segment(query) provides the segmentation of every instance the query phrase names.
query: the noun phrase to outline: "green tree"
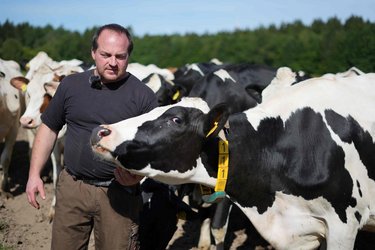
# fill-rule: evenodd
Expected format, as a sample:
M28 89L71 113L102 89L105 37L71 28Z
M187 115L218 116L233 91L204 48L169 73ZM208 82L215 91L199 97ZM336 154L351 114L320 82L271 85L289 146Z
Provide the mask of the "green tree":
M13 60L18 62L22 61L23 55L23 48L21 42L13 38L8 38L1 44L0 51L0 58L7 60Z

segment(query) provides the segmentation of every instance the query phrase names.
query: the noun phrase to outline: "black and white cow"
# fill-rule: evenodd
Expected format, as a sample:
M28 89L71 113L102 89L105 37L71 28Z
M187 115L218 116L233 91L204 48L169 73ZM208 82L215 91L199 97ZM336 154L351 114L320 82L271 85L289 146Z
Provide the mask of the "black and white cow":
M217 70L209 72L199 81L195 84L189 94L189 97L199 97L206 101L209 107L211 108L220 103L226 102L229 114L240 112L253 107L261 102L261 93L266 86L268 86L276 74L276 69L265 65L258 65L243 63L241 64L228 64ZM232 203L225 199L216 203L209 207L201 201L202 197L196 194L193 198L198 199L197 203L202 205L195 206L199 212L210 216L210 218L203 218L202 223L201 238L198 244L199 247L209 247L210 243L210 231L214 238L216 248L221 249L226 245L231 244L229 239L225 241L228 224L233 222L228 220L228 218L231 209ZM242 223L243 227L251 230L246 223ZM203 228L210 228L211 230L207 232ZM237 216L243 218L241 214L237 212ZM210 224L210 227L203 225L206 223Z
M223 102L227 103L231 113L239 112L255 106L262 101L261 92L267 87L276 75L276 69L265 65L256 65L244 63L245 64L229 64L220 69L211 72L194 85L188 96L191 97L199 97L206 101L210 107Z
M181 98L187 96L190 92L193 87L205 77L209 73L222 68L226 65L216 59L213 59L209 62L203 62L186 65L178 69L174 74L174 80L173 78L174 86L174 96L176 97L172 103L176 103L176 102L181 100Z
M358 229L375 231L375 143L375 74L365 74L358 76L330 80L322 78L313 78L295 85L287 86L255 107L243 112L229 115L225 104L218 105L210 109L205 101L199 98L185 98L177 104L157 108L146 114L113 124L100 126L93 131L91 142L95 153L103 159L120 164L136 174L144 175L169 184L196 183L214 187L217 181L218 143L222 139L217 136L225 123L229 123L229 132L226 137L229 144L229 169L225 192L246 215L261 235L277 249L317 249L324 240L328 249L353 249L354 243Z
M152 73L142 80L142 82L146 84L149 88L151 88L156 95L158 100L159 106L162 106L174 103L176 103L176 99L180 98L179 97L176 93L175 85L173 81L167 79L161 75L156 73Z

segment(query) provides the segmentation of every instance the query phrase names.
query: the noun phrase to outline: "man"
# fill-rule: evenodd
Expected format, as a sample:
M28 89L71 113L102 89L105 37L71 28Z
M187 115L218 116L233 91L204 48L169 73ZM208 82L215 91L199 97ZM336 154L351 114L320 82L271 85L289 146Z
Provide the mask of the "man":
M94 230L95 242L96 249L138 249L138 222L139 211L142 205L141 197L139 193L139 182L143 177L133 175L125 170L95 158L91 150L90 141L91 130L100 124L116 122L148 112L158 105L156 97L152 91L126 70L129 58L133 48L133 43L128 30L118 24L109 24L99 28L93 38L91 53L96 65L96 69L68 76L61 82L50 104L42 115L43 124L39 128L33 146L28 181L26 190L29 203L39 209L39 204L36 199L37 193L45 200L45 193L40 174L53 148L58 132L66 122L67 126L64 155L65 166L60 175L56 190L56 200L55 216L52 229L52 249L82 249L87 248L91 231Z

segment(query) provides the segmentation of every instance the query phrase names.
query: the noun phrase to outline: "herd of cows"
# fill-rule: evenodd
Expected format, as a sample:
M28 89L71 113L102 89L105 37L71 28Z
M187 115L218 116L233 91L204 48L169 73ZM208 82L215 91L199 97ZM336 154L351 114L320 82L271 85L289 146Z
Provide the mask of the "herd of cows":
M375 232L375 73L365 73L354 67L345 72L327 74L317 77L310 77L301 72L294 73L288 66L277 69L263 65L241 64L226 64L214 59L209 62L188 64L176 70L162 69L154 65L129 64L128 71L137 77L153 90L157 96L160 106L146 114L114 124L104 124L93 130L91 141L93 152L104 159L122 165L134 173L149 177L142 183L145 206L140 228L142 249L165 249L176 229L177 215L183 213L187 220L197 219L202 221L201 235L197 246L201 249L209 249L212 244L218 249L229 249L232 245L237 230L244 230L249 235L242 243L241 249L253 249L258 246L279 249L354 249L357 233L362 230ZM13 146L16 140L19 126L27 128L30 148L36 131L41 122L40 116L64 76L84 71L79 60L73 60L56 62L45 53L40 51L28 64L28 71L24 77L17 62L0 59L0 142L4 142L1 158L1 195L9 194L8 175ZM63 128L51 157L53 168L53 180L54 184L63 165L64 133ZM216 190L218 182L225 182L225 197L213 198L216 193L211 194L212 204L202 200L202 190L204 186ZM220 166L221 141L228 143L229 151L225 170ZM53 219L54 201L51 205L50 218ZM224 179L217 174L224 170ZM187 203L182 197L189 197Z

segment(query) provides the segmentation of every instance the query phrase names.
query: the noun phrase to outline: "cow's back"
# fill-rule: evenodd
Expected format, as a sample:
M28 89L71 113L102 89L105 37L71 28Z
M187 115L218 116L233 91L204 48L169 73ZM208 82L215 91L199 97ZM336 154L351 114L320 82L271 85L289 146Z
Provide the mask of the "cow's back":
M305 107L311 107L314 111L322 113L326 110L331 109L345 117L349 115L359 122L364 128L370 132L373 137L375 134L375 72L363 75L332 80L320 78L312 78L295 85L288 86L278 90L278 92L273 94L272 98L266 99L258 106L246 112L250 119L255 115L258 121L261 116L265 117L270 116L279 116L284 120L288 118L292 112Z

